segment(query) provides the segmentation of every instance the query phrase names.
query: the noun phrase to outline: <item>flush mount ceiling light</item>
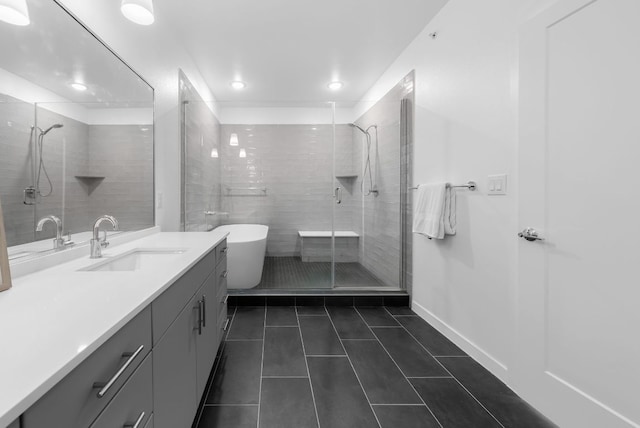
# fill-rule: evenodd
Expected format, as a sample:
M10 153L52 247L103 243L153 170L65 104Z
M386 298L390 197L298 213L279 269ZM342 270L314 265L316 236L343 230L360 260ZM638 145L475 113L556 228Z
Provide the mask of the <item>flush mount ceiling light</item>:
M239 157L242 158L246 158L247 154L245 149L243 148L241 148L239 152Z
M230 82L230 86L234 89L237 90L241 90L245 88L246 88L246 83L242 81L238 80L233 80L235 81Z
M230 135L230 139L229 144L232 146L238 146L239 142L237 133L233 133Z
M152 0L122 0L121 7L121 11L125 17L136 24L145 25L151 25L154 21L154 12Z
M72 88L78 91L83 91L87 90L87 86L85 84L78 82L74 82L69 85L72 87Z
M30 21L26 0L0 0L0 20L14 25L23 26L29 25Z
M343 82L337 81L332 81L327 85L330 90L335 91L339 90L344 86Z

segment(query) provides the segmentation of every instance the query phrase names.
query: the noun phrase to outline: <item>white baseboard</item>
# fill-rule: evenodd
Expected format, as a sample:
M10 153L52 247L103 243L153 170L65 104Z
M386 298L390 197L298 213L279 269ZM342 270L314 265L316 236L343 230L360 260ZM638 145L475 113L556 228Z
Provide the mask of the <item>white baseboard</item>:
M493 374L506 384L508 377L508 367L492 356L439 318L423 306L413 300L412 305L412 310L460 348Z

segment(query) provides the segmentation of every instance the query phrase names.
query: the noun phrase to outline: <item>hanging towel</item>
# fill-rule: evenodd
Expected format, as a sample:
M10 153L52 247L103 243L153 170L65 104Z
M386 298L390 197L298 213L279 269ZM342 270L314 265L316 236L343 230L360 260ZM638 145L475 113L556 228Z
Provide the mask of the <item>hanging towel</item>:
M416 198L413 225L413 232L427 236L428 238L443 239L446 234L453 235L456 231L456 217L455 213L456 209L455 191L452 191L448 183L436 183L432 184L425 184L418 186Z

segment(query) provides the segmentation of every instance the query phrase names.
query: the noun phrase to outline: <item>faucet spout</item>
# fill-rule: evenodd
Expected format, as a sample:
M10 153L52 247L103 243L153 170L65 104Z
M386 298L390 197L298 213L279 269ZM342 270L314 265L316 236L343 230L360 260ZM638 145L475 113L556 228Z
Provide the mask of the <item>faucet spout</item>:
M104 239L100 239L99 233L101 223L106 221L112 224L113 230L118 230L119 228L118 222L115 217L108 215L103 215L96 220L94 224L93 231L93 237L90 241L91 249L91 253L90 258L98 258L102 257L102 248L108 247L109 243L106 239L106 231Z
M49 215L41 218L38 222L36 226L36 232L42 232L43 228L46 223L51 222L56 225L56 237L54 240L54 249L64 248L65 244L65 241L63 237L63 228L62 221L58 217L53 215Z

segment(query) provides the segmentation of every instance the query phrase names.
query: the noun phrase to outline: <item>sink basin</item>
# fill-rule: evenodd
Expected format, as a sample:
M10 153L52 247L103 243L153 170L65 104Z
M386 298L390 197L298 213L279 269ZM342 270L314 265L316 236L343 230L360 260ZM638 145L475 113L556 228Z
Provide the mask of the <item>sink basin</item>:
M161 266L177 258L187 250L184 249L165 248L167 249L135 249L113 257L104 257L104 260L85 268L79 270L83 271L133 271L147 269Z

